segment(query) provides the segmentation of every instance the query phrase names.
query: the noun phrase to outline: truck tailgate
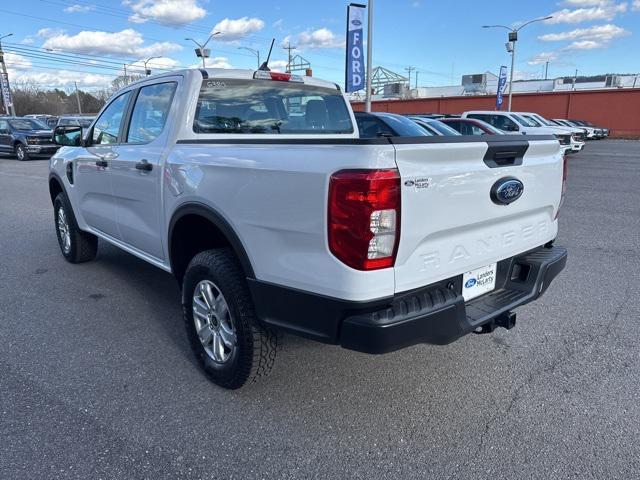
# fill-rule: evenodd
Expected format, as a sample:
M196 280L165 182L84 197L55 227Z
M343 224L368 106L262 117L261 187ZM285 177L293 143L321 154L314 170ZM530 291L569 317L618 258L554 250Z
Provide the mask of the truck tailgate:
M537 140L514 139L511 135L490 137L427 137L423 140L396 138L391 140L396 150L396 161L401 177L401 232L395 268L395 292L403 292L471 271L535 248L555 238L557 231L556 217L561 198L563 171L563 158L558 141L547 137ZM503 183L509 176L521 181L525 188L520 198L507 205L497 203L490 197L492 188Z

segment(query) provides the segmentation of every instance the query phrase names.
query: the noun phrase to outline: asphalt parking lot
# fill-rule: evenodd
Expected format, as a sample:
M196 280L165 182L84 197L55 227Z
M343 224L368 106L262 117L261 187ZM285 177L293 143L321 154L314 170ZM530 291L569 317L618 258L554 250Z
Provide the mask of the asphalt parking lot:
M518 310L518 325L514 330L464 338L448 347L418 346L384 356L370 356L287 336L270 380L230 393L210 384L193 363L182 323L178 287L170 275L102 242L95 262L76 266L64 262L57 245L47 187L47 161L19 162L4 156L0 162L0 479L66 478L100 479L151 478L241 478L630 479L640 472L640 247L640 141L589 142L584 152L570 158L569 194L563 210L558 244L569 247L568 267L539 301Z

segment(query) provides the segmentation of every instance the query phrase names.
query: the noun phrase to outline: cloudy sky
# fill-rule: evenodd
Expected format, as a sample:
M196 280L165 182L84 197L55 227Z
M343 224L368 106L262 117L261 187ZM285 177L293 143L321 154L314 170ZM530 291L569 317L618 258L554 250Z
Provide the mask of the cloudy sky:
M130 72L139 71L144 60L156 57L147 64L156 71L197 65L190 37L203 42L213 30L222 32L210 44L212 56L207 65L224 68L255 68L258 59L247 48L259 50L264 59L272 36L276 38L272 66L283 69L287 56L281 46L289 42L297 48L295 52L310 62L316 76L342 83L344 78L344 42L346 1L245 0L233 2L214 0L3 0L0 4L0 35L14 33L2 41L13 82L36 82L45 86L69 87L76 80L81 88L101 88L123 72L124 62ZM495 71L511 61L504 47L507 31L502 29L481 29L484 24L516 25L530 19L551 15L554 19L526 27L521 33L515 72L519 78L539 78L548 60L550 76L573 75L576 69L582 74L640 72L640 0L493 0L489 1L377 0L375 14L374 63L404 74L407 66L417 67L420 86L459 84L461 74Z

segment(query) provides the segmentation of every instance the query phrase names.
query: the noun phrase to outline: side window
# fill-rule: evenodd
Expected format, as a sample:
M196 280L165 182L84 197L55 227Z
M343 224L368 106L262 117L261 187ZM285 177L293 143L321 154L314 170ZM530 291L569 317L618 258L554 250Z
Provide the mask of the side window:
M360 138L377 138L383 135L393 135L393 133L389 127L377 118L373 116L356 116L356 121L358 125L360 136Z
M160 135L165 125L169 112L177 84L174 82L165 83L147 86L141 88L135 103L127 136L127 143L147 143L152 141Z
M519 126L509 118L503 115L492 115L490 123L495 127L502 130L507 131L517 131Z
M9 128L8 127L8 122L4 120L0 120L0 132L4 133L8 133Z
M127 92L114 100L107 108L97 120L93 129L91 141L92 145L110 144L118 142L118 137L120 128L129 99L132 92Z
M476 119L484 121L488 123L491 123L491 115L483 114L471 114L467 116L469 117L468 118Z

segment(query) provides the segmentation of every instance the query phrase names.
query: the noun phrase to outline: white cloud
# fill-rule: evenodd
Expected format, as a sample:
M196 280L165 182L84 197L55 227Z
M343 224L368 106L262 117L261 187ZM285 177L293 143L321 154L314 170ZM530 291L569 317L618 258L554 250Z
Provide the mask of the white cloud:
M21 44L28 45L32 45L35 41L32 36L27 36L22 40L20 42Z
M555 52L541 52L531 58L528 62L529 65L539 65L544 64L547 62L553 62L558 59L558 54Z
M182 49L180 45L169 42L160 42L145 46L142 34L132 29L127 29L113 33L101 31L82 31L75 35L69 35L65 33L54 34L48 37L42 47L69 52L98 55L131 55L140 57L165 55Z
M124 0L123 4L128 6L135 12L129 18L130 21L136 23L144 23L150 20L156 21L169 26L182 26L206 16L207 11L198 4L197 0Z
M205 64L206 68L211 68L230 69L235 68L230 62L227 57L213 57L205 59ZM202 68L202 63L200 60L198 63L190 65L190 68Z
M285 45L290 42L300 49L342 48L345 43L344 38L337 35L327 28L321 28L316 30L302 32L293 37L287 36L284 40Z
M83 5L75 4L73 5L68 7L64 9L64 12L69 13L86 13L90 11L95 9L95 6L91 5Z
M633 0L632 6L632 10L635 11L636 11L640 10L640 0Z
M585 7L598 6L602 4L608 2L601 0L564 0L564 4L574 7Z
M33 65L31 60L21 55L9 52L5 52L5 58L10 78L13 85L18 85L22 83L36 84L47 88L63 87L73 85L74 81L77 81L80 88L89 88L102 87L107 85L111 82L111 77L97 74L72 72L64 70L44 71L39 71Z
M547 34L537 37L543 41L559 41L583 39L584 40L594 40L606 42L610 41L615 38L626 36L630 34L627 30L612 24L607 24L605 25L600 25L587 28L581 28L559 33Z
M275 60L269 62L269 68L274 71L283 72L285 71L287 66L288 62L287 60Z
M248 35L261 31L265 27L265 22L258 18L250 18L245 16L237 19L232 19L226 18L216 24L213 29L213 32L221 32L219 39L226 42L234 42Z
M36 34L37 37L42 38L46 38L44 39L51 37L64 34L65 32L64 30L57 28L56 29L50 28L43 28L39 30L38 30Z
M580 41L573 42L565 49L570 50L589 50L603 48L607 45L601 42L590 40L582 40Z
M572 23L580 23L588 21L601 20L611 21L620 13L626 12L629 5L625 2L617 4L615 0L602 0L598 2L574 2L573 5L585 5L584 7L571 10L567 8L552 13L553 18L549 19L545 23L549 24Z

